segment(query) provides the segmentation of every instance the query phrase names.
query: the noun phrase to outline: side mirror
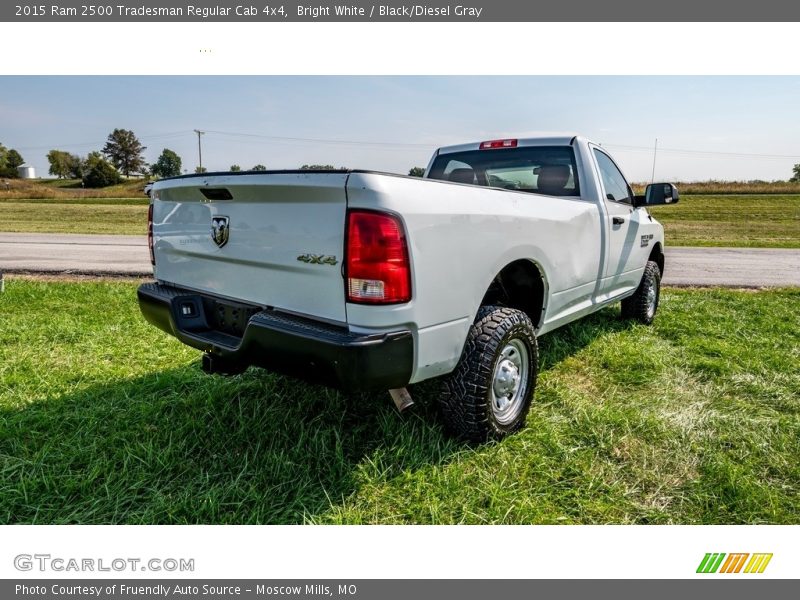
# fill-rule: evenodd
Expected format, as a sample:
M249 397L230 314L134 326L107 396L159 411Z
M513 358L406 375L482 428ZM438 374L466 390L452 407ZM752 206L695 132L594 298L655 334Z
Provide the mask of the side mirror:
M635 196L634 203L636 207L645 206L651 206L673 204L679 202L679 195L676 185L669 183L647 184L644 196Z

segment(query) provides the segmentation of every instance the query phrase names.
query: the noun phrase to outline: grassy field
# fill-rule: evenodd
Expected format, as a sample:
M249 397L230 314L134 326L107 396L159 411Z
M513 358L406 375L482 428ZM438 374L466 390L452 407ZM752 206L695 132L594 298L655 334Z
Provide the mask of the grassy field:
M100 198L129 198L146 199L143 189L148 180L137 178L132 178L120 184L103 188L94 189L82 188L80 180L74 179L33 180L17 179L3 180L8 183L8 188L4 185L0 185L0 200L39 199L56 199L60 200Z
M146 181L142 179L131 179L121 184L99 189L81 189L80 180L59 179L47 180L8 180L10 190L0 184L0 209L3 215L0 232L112 234L146 235L148 197L142 192Z
M672 206L654 207L651 212L664 226L667 245L682 246L770 247L775 248L800 248L800 195L702 195L681 197L679 203Z
M681 194L692 195L725 195L729 194L742 195L763 195L768 194L787 195L800 194L800 182L782 181L774 181L770 182L762 181L718 181L712 180L699 182L674 182ZM635 193L643 194L647 183L632 183Z
M106 234L145 235L147 231L147 218L148 202L147 198L137 199L77 199L55 200L44 199L0 200L0 209L2 213L2 222L0 230L8 232Z
M203 375L198 366L199 354L147 325L137 313L134 283L57 283L10 278L0 302L0 523L800 523L800 347L797 343L800 291L667 291L654 328L621 322L612 308L541 338L542 373L527 429L503 442L472 448L443 436L433 403L416 388L418 404L408 416L397 416L386 394L346 395L255 370L230 379Z
M665 226L667 244L674 246L710 246L800 248L800 195L740 195L707 196L684 196L677 205L653 208L653 213ZM115 199L86 199L74 198L59 200L36 199L18 200L0 200L0 207L3 211L2 231L49 233L90 233L144 235L146 230L147 198Z
M23 199L27 198L50 199L93 198L139 198L143 196L143 189L148 180L141 178L132 178L118 185L96 189L83 189L79 179L41 179L33 180L15 179L3 180L8 182L9 189L0 184L0 199ZM791 195L800 194L800 182L778 181L767 182L763 181L711 181L698 182L675 182L682 195L725 195L729 194L744 195L760 195L764 194ZM635 193L643 193L646 183L632 183Z

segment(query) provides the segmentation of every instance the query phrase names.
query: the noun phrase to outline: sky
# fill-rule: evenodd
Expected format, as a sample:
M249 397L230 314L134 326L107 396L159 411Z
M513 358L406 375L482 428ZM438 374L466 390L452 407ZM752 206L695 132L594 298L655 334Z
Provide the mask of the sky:
M607 147L631 181L649 181L653 175L656 140L655 179L662 181L749 180L788 180L800 158L800 77L698 76L515 76L509 77L377 76L0 76L0 144L17 149L40 176L48 176L47 151L57 149L83 155L102 148L109 133L117 127L132 130L146 147L145 160L153 163L165 147L179 153L185 170L193 172L198 163L198 129L207 132L201 137L203 166L214 172L238 163L244 170L260 163L271 169L297 168L305 163L406 173L413 166L424 166L438 146L550 132L569 132L583 135Z

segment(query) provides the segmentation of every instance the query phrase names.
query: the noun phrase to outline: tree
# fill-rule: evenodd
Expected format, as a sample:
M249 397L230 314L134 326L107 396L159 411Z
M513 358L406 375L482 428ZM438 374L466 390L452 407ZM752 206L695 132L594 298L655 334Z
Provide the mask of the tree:
M335 167L332 165L325 165L313 164L309 165L305 164L300 167L300 170L335 170Z
M109 159L113 165L127 177L132 173L139 173L143 171L145 167L145 163L142 153L146 148L141 144L132 131L123 129L115 129L108 137L107 142L102 151Z
M154 164L152 165L151 170L153 175L164 178L177 176L181 174L182 164L182 160L174 151L165 148Z
M121 182L122 178L116 168L109 162L98 152L92 152L88 156L84 164L83 171L83 183L86 188L97 188L110 186Z
M71 161L72 157L70 153L63 151L54 149L48 152L47 157L50 166L49 169L49 174L55 176L60 179L63 178L68 178L70 175Z
M14 149L10 149L7 154L6 158L6 162L7 166L15 169L25 163L24 159L18 151Z
M800 182L800 164L795 164L793 168L793 177L789 180L792 182Z
M6 148L0 145L0 177L6 178L9 177L8 172L7 166L6 162L7 152Z
M237 164L232 164L234 165L231 165L229 170L232 172L239 172L241 171L241 167Z
M249 170L251 171L267 171L267 167L261 164L258 164L256 165Z
M69 169L68 174L70 178L77 179L82 179L84 170L84 162L79 155L71 154L69 156Z
M417 177L423 177L425 172L425 169L421 167L412 167L409 171L408 175L410 176Z
M196 167L194 172L197 174L205 173L207 172L207 168L198 166L199 167Z
M24 159L16 149L10 149L5 152L4 164L0 165L0 175L9 178L15 178L19 176L18 168L24 164Z

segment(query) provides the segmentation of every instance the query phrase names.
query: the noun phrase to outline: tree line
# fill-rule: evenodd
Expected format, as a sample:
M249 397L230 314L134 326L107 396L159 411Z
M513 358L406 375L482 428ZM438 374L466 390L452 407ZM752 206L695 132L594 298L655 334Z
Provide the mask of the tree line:
M61 178L80 179L84 187L93 188L104 187L120 183L126 177L133 175L148 174L148 167L142 154L146 147L142 145L133 132L125 129L114 129L108 137L103 150L91 152L84 157L57 149L50 150L47 156L49 164L49 174Z
M22 166L25 162L24 159L18 151L14 149L8 149L0 142L0 177L7 178L14 178L18 177L18 167Z
M145 148L132 131L124 129L114 129L102 150L91 152L85 157L56 149L51 150L47 156L50 167L49 174L59 178L81 179L83 186L91 188L104 187L120 183L124 178L132 175L153 176L161 178L179 176L182 172L182 160L178 154L170 149L164 148L155 163L148 165L143 156ZM0 142L0 178L18 178L18 168L26 162L16 149L8 149ZM305 164L299 170L337 170L333 165ZM795 164L790 182L800 182L800 164ZM413 167L407 174L411 176L422 177L425 170L421 167ZM252 171L267 171L267 166L258 164L247 170ZM228 170L236 172L242 171L241 165L233 164ZM206 168L196 167L195 173L206 172ZM346 170L344 166L339 170Z
M85 157L61 150L53 149L48 154L49 174L59 178L80 179L85 187L91 188L104 187L120 183L124 178L132 175L153 176L161 178L178 176L182 174L182 158L171 149L164 148L156 161L150 165L146 163L143 154L145 148L132 131L124 129L114 129L102 150L91 152ZM20 155L13 150L6 152L10 159L9 177L16 176L17 172L16 167L24 163ZM332 165L314 165L302 165L301 170L334 170ZM248 170L252 172L269 170L262 164L257 164ZM242 171L242 166L234 164L228 169L233 172ZM207 172L205 167L196 167L195 173Z
M102 150L89 152L85 157L55 148L48 152L49 174L60 179L80 179L85 188L98 188L118 184L131 175L150 176L161 178L178 176L182 174L182 158L171 149L164 148L156 161L150 165L146 163L143 153L146 148L131 130L117 128L110 133ZM0 143L0 178L15 178L19 176L18 168L24 164L24 159L16 149L7 149ZM299 170L337 170L332 164L303 164ZM423 176L424 168L414 166L407 174L419 177ZM257 164L248 170L252 172L269 170L262 164ZM234 164L228 169L232 172L242 171L241 165ZM195 173L206 172L206 168L196 167ZM346 170L345 166L338 169Z

